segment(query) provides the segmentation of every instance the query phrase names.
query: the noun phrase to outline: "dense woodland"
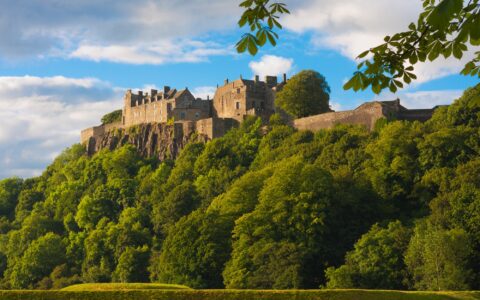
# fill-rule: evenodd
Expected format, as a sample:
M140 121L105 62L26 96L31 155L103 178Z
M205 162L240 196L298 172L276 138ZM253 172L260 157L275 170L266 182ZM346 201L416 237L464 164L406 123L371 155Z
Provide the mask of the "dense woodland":
M264 126L259 119L250 119L223 137L206 143L193 142L187 145L178 158L166 161L140 157L133 146L125 146L114 151L103 151L88 158L82 145L75 145L65 151L38 177L29 179L11 178L0 181L0 276L2 289L57 288L79 282L158 282L183 284L196 288L251 288L255 289L324 288L363 288L430 290L480 289L480 84L469 90L451 106L439 108L428 123L380 120L373 132L354 126L342 126L317 132L298 131L284 124L279 116L274 115L269 125Z

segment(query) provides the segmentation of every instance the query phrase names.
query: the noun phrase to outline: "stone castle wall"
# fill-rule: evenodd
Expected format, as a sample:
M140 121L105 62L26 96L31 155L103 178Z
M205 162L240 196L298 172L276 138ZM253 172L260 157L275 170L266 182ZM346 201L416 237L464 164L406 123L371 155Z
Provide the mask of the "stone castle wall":
M293 120L293 126L300 130L306 130L317 131L321 129L326 129L331 128L338 124L349 124L362 125L371 130L373 129L377 120L384 117L383 109L381 104L377 102L366 103L355 110L325 113L308 117Z
M96 138L102 136L111 131L118 128L124 128L124 127L121 122L114 122L116 123L105 124L85 129L81 131L81 143L83 144L87 143L90 138L92 137Z

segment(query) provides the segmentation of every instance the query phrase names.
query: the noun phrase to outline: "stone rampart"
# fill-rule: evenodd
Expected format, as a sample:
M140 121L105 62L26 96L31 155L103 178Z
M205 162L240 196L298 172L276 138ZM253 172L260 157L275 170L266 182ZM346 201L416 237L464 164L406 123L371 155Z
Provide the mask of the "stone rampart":
M337 124L349 124L362 125L372 131L377 120L384 117L380 103L367 103L354 110L337 112L331 112L293 120L293 126L300 130L306 130L317 131L321 129L326 129L334 127Z

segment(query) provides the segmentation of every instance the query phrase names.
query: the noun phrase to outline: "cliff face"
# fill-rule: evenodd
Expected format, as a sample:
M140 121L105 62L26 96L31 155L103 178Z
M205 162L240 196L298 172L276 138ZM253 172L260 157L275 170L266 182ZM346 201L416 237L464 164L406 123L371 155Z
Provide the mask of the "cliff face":
M192 130L185 125L179 124L168 125L164 123L150 123L133 126L126 129L122 128L113 129L101 135L97 135L90 137L86 143L87 151L88 155L92 155L100 150L105 149L113 150L126 144L130 144L134 145L142 156L147 157L157 157L161 160L168 158L175 158L183 147L191 140L206 141L206 137L202 135L194 134L194 130Z

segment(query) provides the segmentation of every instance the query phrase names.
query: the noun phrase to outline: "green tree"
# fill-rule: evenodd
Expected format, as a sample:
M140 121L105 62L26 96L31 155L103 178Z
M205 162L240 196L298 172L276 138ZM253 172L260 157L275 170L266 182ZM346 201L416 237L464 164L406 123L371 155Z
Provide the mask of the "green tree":
M219 215L218 212L212 211L207 213L200 209L191 214L182 218L172 227L163 244L160 257L154 262L151 268L152 273L151 280L160 282L171 283L184 284L194 288L222 288L223 285L221 273L225 263L229 256L229 242L231 225L228 225L229 219Z
M412 277L413 285L416 289L423 290L465 290L469 289L469 283L472 277L472 272L468 263L468 258L471 254L472 250L471 245L466 232L462 229L443 229L429 222L419 222L416 226L405 257L405 261Z
M259 197L259 202L254 211L241 217L235 225L232 257L227 264L223 274L226 286L230 288L292 288L311 287L315 284L319 286L324 269L324 263L329 260L325 255L325 232L328 230L325 225L334 192L332 178L327 172L317 166L303 163L297 156L280 164L275 167L275 173L265 183Z
M293 76L281 90L276 94L275 101L275 105L296 118L304 117L329 111L330 88L324 76L317 72L310 70L304 70Z
M19 263L15 267L11 276L11 283L13 288L24 288L31 287L38 281L52 272L55 267L65 262L65 247L60 236L52 233L49 233L32 242L32 243L25 252Z
M354 244L354 249L346 254L345 264L337 268L330 268L326 270L327 284L327 288L355 288L378 289L395 289L399 290L407 287L405 283L407 276L406 266L403 260L404 254L408 246L410 239L410 231L401 225L400 221L390 223L384 228L376 224Z
M19 178L8 178L0 181L0 216L14 217L13 216L18 200L18 197L21 191L23 183L23 180Z
M122 110L116 110L114 111L109 113L103 116L101 119L102 124L108 124L112 123L119 122L122 120Z
M127 247L120 257L115 271L113 277L113 281L126 282L149 282L149 276L147 268L149 263L150 252L147 246L135 248L131 247Z

